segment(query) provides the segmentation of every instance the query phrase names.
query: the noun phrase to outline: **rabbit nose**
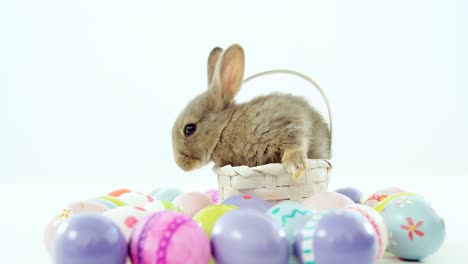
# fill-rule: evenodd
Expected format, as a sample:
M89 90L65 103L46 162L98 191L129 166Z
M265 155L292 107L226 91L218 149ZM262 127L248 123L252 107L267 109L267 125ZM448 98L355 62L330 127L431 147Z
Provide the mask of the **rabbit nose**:
M200 160L190 157L182 153L177 153L176 160L177 165L183 170L185 171L189 171L199 167L202 165Z

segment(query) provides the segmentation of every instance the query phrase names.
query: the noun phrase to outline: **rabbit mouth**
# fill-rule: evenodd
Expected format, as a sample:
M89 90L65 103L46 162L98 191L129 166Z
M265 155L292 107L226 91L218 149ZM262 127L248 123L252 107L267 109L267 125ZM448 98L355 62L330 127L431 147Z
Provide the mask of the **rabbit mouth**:
M198 159L190 157L182 153L177 153L176 162L179 167L183 170L185 171L189 171L200 167L203 165L202 161Z

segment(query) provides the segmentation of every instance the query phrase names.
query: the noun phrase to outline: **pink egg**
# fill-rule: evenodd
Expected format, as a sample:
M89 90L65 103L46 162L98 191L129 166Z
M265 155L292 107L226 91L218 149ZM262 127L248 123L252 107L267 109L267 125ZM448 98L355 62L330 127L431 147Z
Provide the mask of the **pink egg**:
M387 246L388 240L388 232L383 217L374 209L368 206L359 204L353 204L355 205L346 206L345 209L349 210L353 210L358 212L366 218L370 222L372 226L375 231L377 238L378 249L377 251L376 260L379 260L383 255Z
M45 226L44 233L44 237L43 241L48 252L51 253L53 241L54 241L57 231L61 224L69 218L83 213L102 213L108 210L108 208L102 204L95 201L82 201L74 202L70 204L61 210L60 213L53 217L51 221Z
M211 189L205 192L204 194L209 197L214 204L217 204L219 201L219 190L216 188L212 188L214 189Z
M140 192L132 191L133 192L128 192L121 194L118 198L122 201L131 206L142 207L143 207L150 202L154 201L154 200L151 196L144 194Z
M399 193L404 192L404 190L400 188L394 187L388 187L377 191L370 196L365 202L364 204L373 208L379 203L386 198L392 195Z
M200 192L187 192L177 196L173 202L176 205L181 209L183 213L191 217L192 217L199 211L204 208L208 206L213 205L213 203L210 198L207 197L207 196Z
M169 211L161 211L149 215L139 221L136 225L132 234L129 247L132 264L177 263L205 264L209 263L211 255L210 242L207 236L201 227L193 220L189 217L180 213Z
M339 193L333 192L322 192L306 199L301 203L306 207L311 210L315 210L334 209L343 208L349 205L355 204L351 199L344 195Z

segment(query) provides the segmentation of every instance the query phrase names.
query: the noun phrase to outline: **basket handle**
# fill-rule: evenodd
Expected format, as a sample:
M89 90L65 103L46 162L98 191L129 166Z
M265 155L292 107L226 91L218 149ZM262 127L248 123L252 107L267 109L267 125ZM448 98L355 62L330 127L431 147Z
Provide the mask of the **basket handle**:
M301 78L307 81L315 87L319 92L324 100L326 104L328 115L329 124L330 142L330 153L331 155L332 137L333 139L332 133L333 129L331 128L333 127L332 123L332 115L330 103L324 91L318 84L318 83L306 75L295 71L283 69L279 69L275 70L271 70L258 73L250 76L244 80L244 84L245 83L251 80L262 76L274 74L287 74L296 76Z

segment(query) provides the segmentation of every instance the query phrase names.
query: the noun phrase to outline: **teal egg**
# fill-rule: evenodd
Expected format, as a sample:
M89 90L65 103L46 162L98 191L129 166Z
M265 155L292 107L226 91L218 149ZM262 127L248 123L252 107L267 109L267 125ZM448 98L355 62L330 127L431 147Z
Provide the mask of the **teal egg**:
M169 187L165 188L159 188L154 190L149 193L150 196L156 200L165 200L171 202L178 196L183 193L182 192L182 191L176 188L172 188Z
M394 199L386 206L382 212L383 217L388 230L389 240L387 249L400 258L407 260L421 260L435 253L442 245L445 238L445 223L442 217L436 213L436 212L428 202L419 196L403 196Z
M290 201L286 201L275 205L268 210L267 213L275 222L279 223L285 232L289 242L290 250L290 256L289 264L297 263L296 259L294 258L293 249L297 232L301 229L307 219L312 212L312 211L307 208L299 203Z

